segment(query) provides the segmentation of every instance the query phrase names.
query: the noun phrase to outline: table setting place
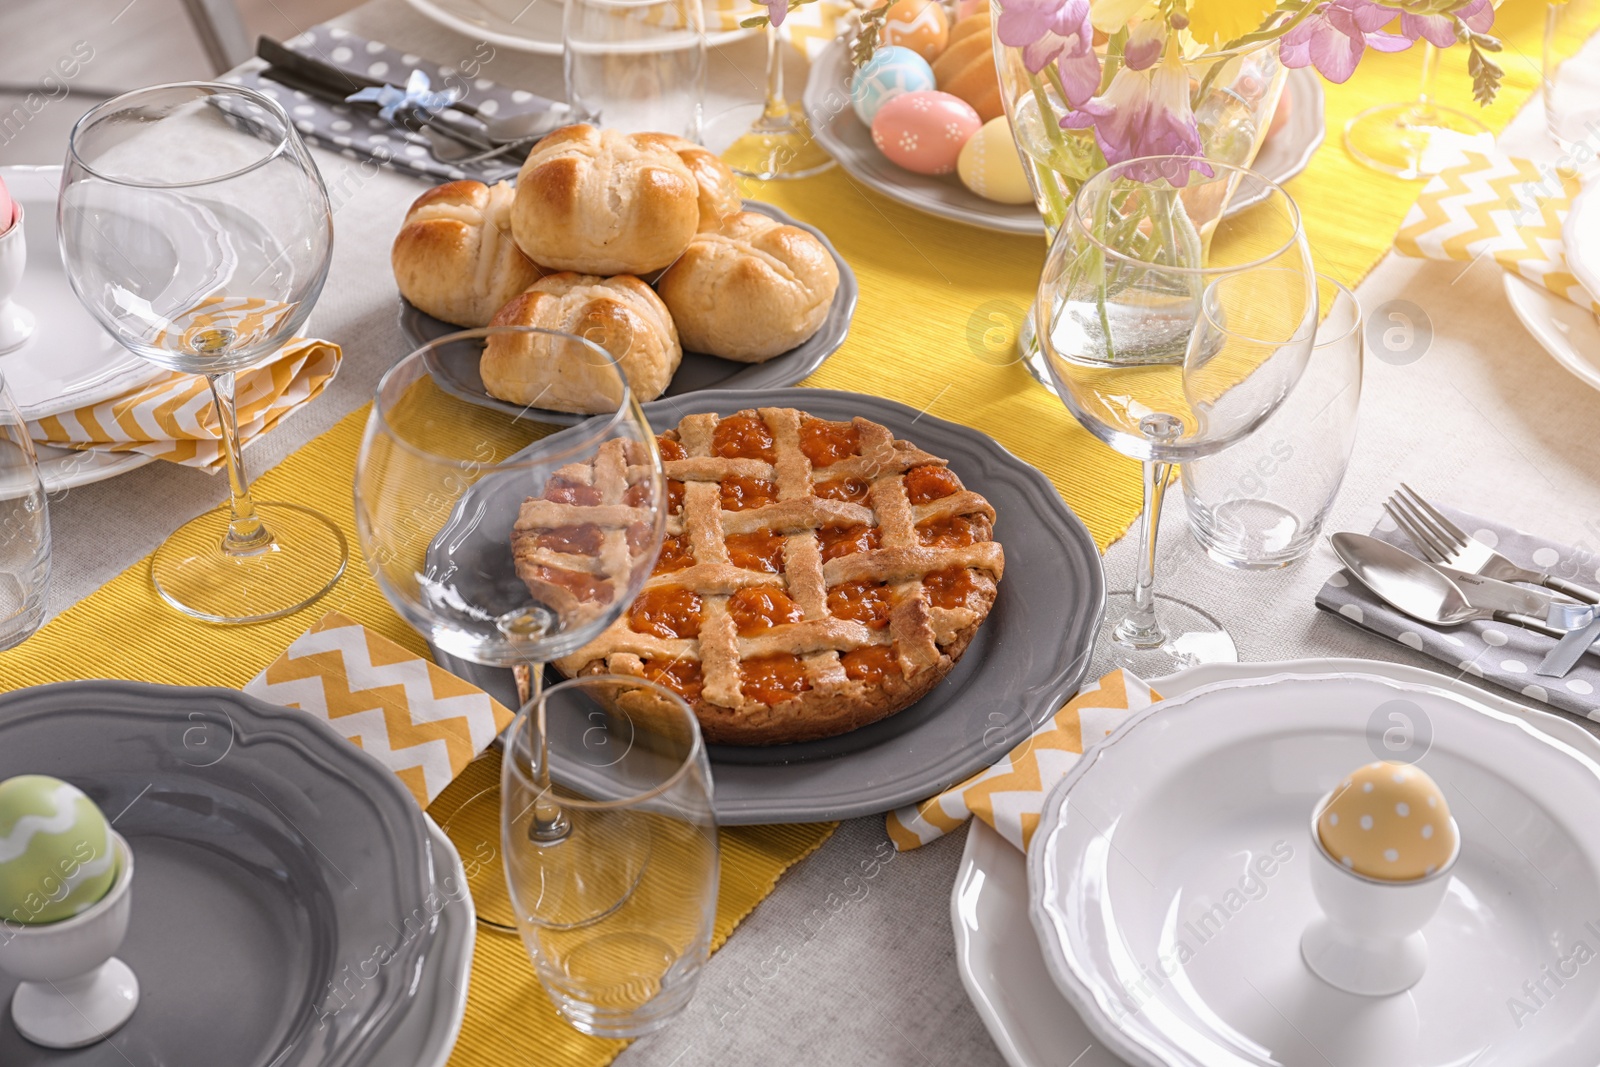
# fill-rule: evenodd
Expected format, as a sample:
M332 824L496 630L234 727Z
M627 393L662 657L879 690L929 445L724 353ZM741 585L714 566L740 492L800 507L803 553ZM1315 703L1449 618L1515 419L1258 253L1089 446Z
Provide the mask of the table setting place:
M838 1062L1086 1067L1594 1067L1600 1056L1600 753L1600 456L1586 437L1600 411L1600 5L1596 0L559 0L373 0L203 79L134 87L89 105L56 156L0 169L0 1067L377 1067Z

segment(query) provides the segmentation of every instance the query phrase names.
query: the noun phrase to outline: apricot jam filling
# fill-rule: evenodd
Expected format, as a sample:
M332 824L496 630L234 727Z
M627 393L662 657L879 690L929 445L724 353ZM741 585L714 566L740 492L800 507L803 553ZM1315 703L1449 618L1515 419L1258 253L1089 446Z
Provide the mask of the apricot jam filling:
M933 519L917 525L916 532L920 545L933 548L958 548L972 545L980 540L980 533L987 533L987 524L968 516L950 516L943 518Z
M701 597L693 591L679 587L656 587L647 589L637 597L629 611L629 625L634 632L653 635L665 639L677 638L684 639L697 637L700 631L702 603Z
M770 481L740 476L730 476L720 481L721 505L724 510L736 512L763 506L777 501L777 485Z
M732 564L743 569L777 574L783 572L783 536L769 530L762 530L749 533L726 536L725 543Z
M703 688L703 676L699 663L692 660L681 659L662 661L645 661L642 666L645 678L672 690L689 701L699 699Z
M816 496L825 499L863 504L867 502L870 486L865 480L857 478L847 478L842 480L819 483L815 485L813 491Z
M835 527L822 527L816 531L821 544L821 558L825 561L877 548L882 544L879 528L862 525Z
M858 428L852 424L831 422L818 419L807 419L802 422L799 433L801 450L816 468L827 467L843 459L860 454L860 437Z
M775 459L774 440L771 430L759 418L751 416L735 416L719 422L713 432L712 451L714 455L725 458L747 458L763 460L770 463Z
M912 505L921 505L956 493L962 489L959 478L947 468L929 465L924 465L910 469L903 478L908 497Z
M741 690L744 696L769 705L775 705L810 688L804 665L796 656L784 652L773 655L746 660L743 664Z
M767 631L780 624L801 622L804 614L798 605L783 592L772 588L752 588L739 589L730 596L727 604L730 615L740 636L750 636Z
M848 678L872 685L880 683L889 675L902 673L893 645L870 645L841 654L841 663Z
M833 616L860 622L874 629L880 629L888 625L893 604L892 592L886 583L868 579L835 586L827 592L827 607Z

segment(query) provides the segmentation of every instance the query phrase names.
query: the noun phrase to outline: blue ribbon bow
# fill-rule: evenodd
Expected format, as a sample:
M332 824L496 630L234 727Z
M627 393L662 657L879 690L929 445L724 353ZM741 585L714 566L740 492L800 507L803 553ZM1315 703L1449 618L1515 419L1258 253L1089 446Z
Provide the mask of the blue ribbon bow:
M388 85L364 88L346 97L346 102L355 103L377 102L380 106L379 113L384 120L393 122L399 109L420 111L426 117L443 110L455 103L457 98L453 90L432 91L429 77L421 70L413 70L408 77L404 90Z

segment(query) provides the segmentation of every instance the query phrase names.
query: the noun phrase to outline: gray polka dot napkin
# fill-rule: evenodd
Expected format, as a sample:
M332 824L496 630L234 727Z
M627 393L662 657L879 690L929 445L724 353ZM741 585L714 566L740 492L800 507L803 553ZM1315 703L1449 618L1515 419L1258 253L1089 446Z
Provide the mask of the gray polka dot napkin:
M1555 643L1553 639L1504 622L1478 621L1447 629L1433 629L1391 609L1343 570L1332 575L1316 596L1317 606L1375 633L1388 637L1468 674L1486 679L1521 695L1580 716L1600 720L1600 658L1586 653L1565 678L1546 678L1532 673ZM1600 559L1588 546L1564 546L1453 508L1436 505L1461 528L1521 565L1550 571L1555 575L1584 585L1600 587ZM1420 556L1413 544L1386 515L1372 535Z
M278 100L288 111L298 130L308 141L352 159L368 160L438 181L472 178L490 183L515 176L519 164L502 159L466 166L444 163L432 157L426 137L402 129L381 118L373 106L327 103L260 76L265 64L259 62L222 80L254 88ZM486 55L474 54L449 66L416 55L400 52L380 42L368 40L338 27L319 26L285 43L289 48L344 69L403 87L412 71L420 69L427 75L434 90L455 88L458 98L472 103L484 117L549 108L551 101L527 91L505 87L477 75L493 55L492 46L480 43L479 50L490 49Z

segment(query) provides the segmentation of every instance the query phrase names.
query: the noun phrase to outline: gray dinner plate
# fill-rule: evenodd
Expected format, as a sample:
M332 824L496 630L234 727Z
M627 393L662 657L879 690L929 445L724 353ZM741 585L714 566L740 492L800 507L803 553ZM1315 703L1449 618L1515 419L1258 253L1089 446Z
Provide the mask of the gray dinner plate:
M921 175L894 164L874 145L869 127L860 122L850 104L848 84L853 72L846 39L829 44L812 64L802 98L802 107L819 144L857 181L894 200L924 212L987 229L1016 234L1045 236L1043 221L1034 204L1006 205L985 199L967 189L955 175ZM1323 93L1319 75L1310 67L1290 71L1288 78L1295 98L1289 123L1265 142L1252 169L1279 184L1303 170L1324 136ZM1238 212L1265 198L1267 189L1254 196L1237 198L1228 205L1227 214Z
M810 232L823 243L837 264L840 282L826 318L815 334L796 347L762 363L742 363L687 350L663 397L676 397L712 389L762 390L793 385L815 371L846 340L860 291L853 271L821 230L796 220L771 204L746 199L744 208ZM429 371L441 389L463 400L519 416L531 410L525 405L511 404L488 395L479 373L477 346L453 345L436 351L428 361ZM402 298L400 324L404 336L415 347L462 329L425 314ZM574 425L588 416L538 409L534 415L543 422Z
M965 485L986 497L996 510L995 537L1004 545L1005 571L994 607L956 668L930 694L900 713L839 737L790 745L747 747L710 745L716 817L724 825L840 819L876 813L925 798L996 761L1059 708L1084 678L1106 598L1100 557L1088 531L1045 476L980 431L934 417L878 396L800 387L764 392L712 391L654 402L645 409L658 433L675 425L684 415L712 412L725 416L752 406L790 406L826 419L846 421L858 415L889 427L897 436L946 459ZM510 671L463 662L435 651L440 663L513 707L517 701ZM509 539L482 543L482 557L455 561L461 568L511 572Z
M6 1012L0 1015L0 1063L8 1067L381 1067L442 1064L459 1026L473 933L458 859L441 848L411 796L393 773L308 713L265 704L232 690L167 687L120 681L84 681L27 689L0 696L0 780L21 773L50 774L74 783L95 801L138 855L129 932L118 954L141 980L141 1003L128 1023L104 1042L71 1053L42 1049L20 1038ZM0 973L0 1005L8 1004L17 981Z

